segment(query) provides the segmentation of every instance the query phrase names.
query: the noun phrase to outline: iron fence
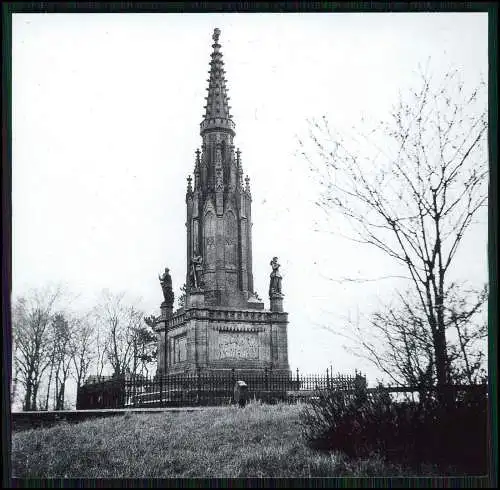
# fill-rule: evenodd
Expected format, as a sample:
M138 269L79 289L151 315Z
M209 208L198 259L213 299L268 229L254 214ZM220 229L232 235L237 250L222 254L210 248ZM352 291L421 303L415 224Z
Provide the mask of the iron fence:
M148 377L137 375L111 376L90 378L77 392L77 409L141 408L148 407L215 405L229 404L234 402L234 387L237 380L244 380L248 387L248 396L266 402L284 401L290 403L308 400L319 397L330 389L352 393L360 388L366 388L367 394L382 390L394 400L402 399L416 402L436 398L438 387L381 386L374 388L367 388L366 377L356 372L354 376L338 374L334 376L329 370L324 374L316 374L308 375L300 374L297 369L295 373L281 374L266 370L262 372L239 372L232 370L218 373L206 373L200 372L175 375ZM488 397L487 383L476 385L448 385L438 389L447 391L451 400L468 400L483 399Z
M476 384L448 384L440 387L436 386L380 386L366 389L368 393L380 392L384 392L391 395L392 399L399 400L419 402L427 400L438 400L438 393L444 394L445 398L452 402L488 400L488 384L484 382Z
M357 373L353 376L339 374L334 376L328 371L323 375L301 375L297 369L295 374L287 374L275 373L270 370L256 373L242 373L233 370L218 373L214 372L205 373L200 372L175 375L148 377L137 375L130 375L90 379L77 391L77 409L134 408L176 406L219 405L234 403L234 387L237 380L244 380L248 387L248 397L271 403L279 401L294 402L307 399L319 391L331 388L342 390L354 389L358 386L366 386L366 378Z

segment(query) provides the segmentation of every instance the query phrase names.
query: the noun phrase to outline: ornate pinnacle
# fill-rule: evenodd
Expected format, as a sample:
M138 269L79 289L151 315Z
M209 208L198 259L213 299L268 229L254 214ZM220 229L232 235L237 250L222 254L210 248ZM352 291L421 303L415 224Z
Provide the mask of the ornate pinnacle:
M240 158L241 152L239 148L236 151L237 170L238 178L238 184L240 189L244 188L243 187L243 170L241 160L241 156Z
M220 50L221 46L218 44L220 33L220 29L216 28L212 37L215 43L212 45L213 49L211 55L208 85L208 93L206 97L205 114L202 122L200 128L202 135L206 130L221 129L234 134L234 123L231 119L230 111L228 100L224 66L224 64Z
M195 163L194 174L195 179L194 180L194 189L197 190L199 189L200 182L200 151L198 148L195 153L196 153Z
M196 157L195 158L195 174L200 172L200 151L198 148L195 153Z
M187 190L188 193L191 193L192 191L192 178L190 174L187 178L188 185Z

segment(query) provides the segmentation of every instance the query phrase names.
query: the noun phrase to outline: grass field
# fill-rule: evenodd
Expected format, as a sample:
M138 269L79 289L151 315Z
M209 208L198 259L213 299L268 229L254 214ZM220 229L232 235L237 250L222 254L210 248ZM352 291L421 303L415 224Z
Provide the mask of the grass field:
M12 477L30 477L97 478L164 478L207 477L223 478L254 477L401 476L412 476L411 472L385 464L377 457L364 460L351 460L339 453L320 453L308 448L301 436L299 421L300 405L264 405L252 403L242 409L234 407L208 409L197 412L136 414L85 421L77 424L63 423L50 428L24 431L12 434Z

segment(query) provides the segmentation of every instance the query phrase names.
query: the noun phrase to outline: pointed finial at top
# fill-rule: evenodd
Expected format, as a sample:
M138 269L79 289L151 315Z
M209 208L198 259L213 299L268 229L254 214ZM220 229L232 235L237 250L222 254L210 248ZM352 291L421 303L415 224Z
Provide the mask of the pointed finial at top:
M224 63L222 58L221 47L219 43L220 29L215 28L212 37L214 41L212 45L213 51L210 56L211 59L209 63L210 66L208 84L208 93L206 97L205 114L202 122L200 125L200 132L203 136L206 131L221 130L228 132L234 136L235 132L235 126L230 113L229 99L227 93L226 80L224 76Z

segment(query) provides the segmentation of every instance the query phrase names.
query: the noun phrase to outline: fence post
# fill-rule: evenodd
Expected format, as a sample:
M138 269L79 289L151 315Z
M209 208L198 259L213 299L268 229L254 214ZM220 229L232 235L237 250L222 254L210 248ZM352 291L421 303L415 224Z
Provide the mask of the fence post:
M137 398L137 392L135 383L135 379L131 376L127 376L124 372L123 377L125 382L128 383L131 388L132 395L133 407L136 408Z
M231 397L234 403L234 388L236 381L236 379L235 368L232 368L231 371L231 385L230 389Z
M200 373L200 366L197 366L197 404L200 405L201 403L201 392Z
M116 402L118 408L123 408L125 405L125 380L121 378L118 382L118 389Z
M163 381L164 373L162 370L159 375L159 379L158 381L160 393L159 402L160 400L160 405L162 408L163 404Z

